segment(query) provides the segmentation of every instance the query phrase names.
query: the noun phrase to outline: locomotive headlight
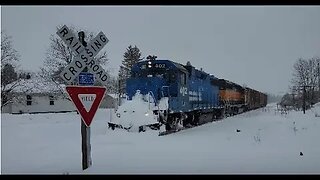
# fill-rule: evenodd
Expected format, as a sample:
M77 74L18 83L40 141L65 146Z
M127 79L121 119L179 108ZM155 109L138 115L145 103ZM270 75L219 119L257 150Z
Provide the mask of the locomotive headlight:
M148 64L148 68L151 68L153 66L149 65Z
M151 61L148 61L148 64L151 65Z

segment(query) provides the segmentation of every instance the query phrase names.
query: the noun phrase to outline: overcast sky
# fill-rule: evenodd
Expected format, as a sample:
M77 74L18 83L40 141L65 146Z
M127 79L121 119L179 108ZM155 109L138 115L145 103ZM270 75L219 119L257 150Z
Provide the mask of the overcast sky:
M104 68L109 68L114 75L118 72L124 53L129 45L136 45L141 50L143 58L149 55L157 55L159 59L169 59L184 64L188 61L194 66L218 77L230 80L241 85L245 84L250 87L265 92L281 94L287 91L292 77L293 65L299 57L308 58L320 55L320 6L1 6L1 29L13 38L14 48L21 54L21 65L25 70L38 71L44 61L45 53L49 46L49 36L56 33L56 26L62 24L71 25L97 33L103 31L110 41L104 48L108 52L109 64Z

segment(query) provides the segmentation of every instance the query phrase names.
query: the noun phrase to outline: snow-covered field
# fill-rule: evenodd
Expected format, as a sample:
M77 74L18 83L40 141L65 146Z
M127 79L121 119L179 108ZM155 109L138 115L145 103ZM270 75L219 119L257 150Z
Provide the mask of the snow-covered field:
M28 173L37 174L163 174L263 174L292 174L320 174L320 117L316 117L315 114L320 115L320 104L309 110L304 114L300 111L292 111L287 114L281 114L275 111L275 104L270 104L265 108L256 110L232 117L227 118L222 121L214 122L166 136L158 136L157 131L148 131L144 133L127 132L122 130L115 130L107 129L107 123L110 117L110 109L99 109L91 125L91 137L92 159L93 165L88 169L82 172L81 156L80 116L76 113L48 114L28 114L18 115L2 114L1 144L2 156L1 169L3 174L24 174Z

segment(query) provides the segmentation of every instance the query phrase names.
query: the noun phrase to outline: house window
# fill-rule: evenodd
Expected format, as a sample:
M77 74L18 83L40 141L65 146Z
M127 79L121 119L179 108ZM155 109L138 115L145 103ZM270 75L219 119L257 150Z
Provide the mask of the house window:
M32 105L32 97L29 95L27 95L27 105Z
M49 96L50 104L50 105L54 105L54 97L53 96Z

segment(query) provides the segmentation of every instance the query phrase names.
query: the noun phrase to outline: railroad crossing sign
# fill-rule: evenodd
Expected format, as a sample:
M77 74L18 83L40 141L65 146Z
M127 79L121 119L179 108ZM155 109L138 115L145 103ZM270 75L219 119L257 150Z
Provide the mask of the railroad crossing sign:
M96 112L104 96L106 89L105 87L85 86L67 86L66 89L70 97L74 103L78 110L86 126L89 127Z
M98 80L103 84L106 84L107 74L103 68L93 59L98 53L109 41L102 31L85 47L82 44L78 39L69 29L65 24L62 28L57 31L57 34L77 55L75 59L60 73L61 78L65 80L66 82L71 83L81 72L86 66L91 74L92 72Z
M56 33L72 50L77 55L75 59L60 73L61 78L69 84L80 74L79 79L79 84L84 85L92 85L94 82L94 75L102 84L106 84L107 74L101 66L96 62L94 58L99 52L109 41L102 31L88 44L84 41L84 33L79 31L79 39L71 32L65 24L63 27L59 29ZM92 164L91 157L90 132L90 125L95 114L104 96L106 89L105 87L85 86L67 86L66 89L70 97L77 108L82 118L81 124L82 150L82 166L83 170L87 169ZM81 73L86 66L90 73Z

